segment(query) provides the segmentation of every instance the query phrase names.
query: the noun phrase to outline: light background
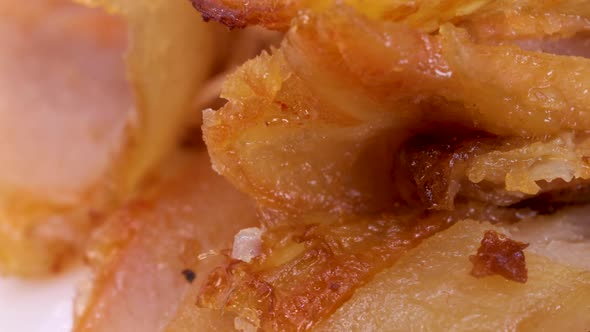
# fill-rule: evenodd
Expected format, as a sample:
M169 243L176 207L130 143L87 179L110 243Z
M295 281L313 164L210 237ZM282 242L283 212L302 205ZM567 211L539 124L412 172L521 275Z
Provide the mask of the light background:
M73 302L77 285L87 276L88 272L80 268L66 273L54 278L39 280L23 280L8 278L0 278L0 331L5 332L69 332L72 326Z

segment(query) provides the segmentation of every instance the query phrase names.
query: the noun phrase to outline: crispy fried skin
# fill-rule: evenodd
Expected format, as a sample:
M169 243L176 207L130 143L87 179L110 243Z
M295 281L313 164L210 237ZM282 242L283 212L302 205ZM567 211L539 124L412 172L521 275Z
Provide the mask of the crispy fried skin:
M280 30L284 31L288 29L290 21L299 8L306 7L310 0L256 0L245 3L241 1L215 0L191 0L193 5L202 15L204 20L215 20L231 28L243 28L250 25L261 25L271 29Z
M529 136L555 134L567 129L585 130L590 126L587 115L590 95L587 91L590 59L525 51L514 45L491 45L472 42L466 31L446 24L436 36L422 34L400 25L368 21L348 10L344 9L303 21L287 37L289 42L283 46L287 58L293 69L310 87L315 94L330 89L325 85L346 82L337 88L374 99L391 111L396 109L388 105L405 98L423 106L418 114L411 114L419 122L437 120L444 123L458 122L468 127L502 135ZM411 122L407 126L414 127L419 123ZM312 52L320 48L324 52Z
M394 151L389 141L391 120L377 116L368 120L360 119L335 105L325 103L310 92L306 86L290 69L281 52L271 55L265 54L241 67L225 85L222 96L232 100L218 112L206 111L204 122L204 134L215 169L266 207L289 213L304 213L308 211L372 211L390 205L394 193L389 173ZM380 163L365 163L364 159L371 160L381 159Z
M474 38L474 29L443 23L437 33L428 33L404 24L369 19L348 7L337 7L317 14L309 13L295 20L281 48L245 64L227 80L222 95L229 102L218 111L205 112L204 135L215 169L256 200L265 212L260 220L267 228L263 242L263 253L250 264L234 261L217 270L210 278L200 299L201 305L237 314L255 327L270 330L308 330L333 312L360 286L427 237L464 218L508 222L518 221L526 214L513 207L500 208L563 185L577 187L576 179L588 179L587 145L582 132L590 129L588 84L590 59L522 50L514 41L493 41L501 34ZM459 138L457 142L418 144L413 152L410 138L439 126L484 134ZM412 213L403 213L413 205L395 204L400 185L414 185L420 199ZM396 181L398 170L413 184ZM543 34L545 26L524 35ZM565 36L584 27L575 25ZM424 212L425 207L441 210Z
M389 215L363 216L349 216L342 218L321 217L322 224L315 224L310 220L299 221L300 224L311 223L297 227L282 227L270 230L263 240L263 253L251 264L235 261L224 267L218 269L209 277L200 299L200 305L238 314L253 325L269 331L298 330L307 330L332 313L350 297L356 288L367 282L377 272L390 265L408 250L433 234L446 228L457 220L457 215L436 213L432 214L399 216ZM467 210L455 212L462 217Z
M578 148L566 138L554 137L554 143L543 143L545 135L558 134L565 130L585 130L590 128L588 117L590 93L585 93L590 64L588 59L527 52L513 46L494 46L471 43L461 31L451 28L437 36L422 34L401 25L372 23L345 10L335 10L328 14L307 20L290 33L281 49L247 63L230 78L222 93L230 102L217 112L206 111L204 133L215 168L241 189L272 208L301 212L322 210L345 211L378 211L387 207L394 198L395 187L390 175L394 156L401 143L430 124L448 123L499 135L520 136L539 135L539 144L505 155L500 153L481 156L492 160L527 154L540 162L552 155L576 163L573 173L577 177L588 177L584 159L570 156ZM507 172L500 182L494 169L486 176L486 168L473 166L469 177L476 183L489 179L496 183L507 181L507 190L535 194L538 190L535 180L553 180L545 175L527 181L515 171L519 164L523 172L537 163L527 164L523 157L523 163L505 164ZM569 69L557 71L567 63Z
M293 226L278 227L267 230L264 237L262 254L251 263L232 261L214 271L209 277L199 298L199 305L234 314L265 331L285 330L290 331L302 331L309 330L328 317L351 298L354 292L368 282L380 271L392 265L414 247L419 247L422 241L464 219L493 220L498 218L505 222L509 220L519 220L521 211L471 205L458 205L453 211L426 212L395 215L390 214L376 215L349 215L345 217L315 216L304 220L292 221Z
M495 40L545 36L560 37L572 36L575 32L590 29L590 12L583 0L573 0L545 1L542 5L534 1L511 0L507 1L472 0L426 0L415 1L381 0L366 1L362 0L346 0L342 2L372 19L390 22L401 22L425 32L434 32L442 25L449 22L467 27L482 40ZM337 2L333 0L258 0L245 2L238 0L191 0L195 8L202 13L204 20L213 19L232 28L241 28L251 25L260 25L270 29L287 31L292 20L302 13L316 13L331 9Z
M476 160L489 153L513 149L531 143L521 138L506 139L480 132L470 132L462 128L450 128L448 132L438 133L433 130L422 135L418 135L405 142L397 156L396 161L392 171L395 183L402 199L411 204L416 202L429 208L439 210L453 210L456 199L462 200L466 199L490 203L500 206L507 206L528 197L520 192L510 192L505 190L504 181L477 183L470 182L466 174Z

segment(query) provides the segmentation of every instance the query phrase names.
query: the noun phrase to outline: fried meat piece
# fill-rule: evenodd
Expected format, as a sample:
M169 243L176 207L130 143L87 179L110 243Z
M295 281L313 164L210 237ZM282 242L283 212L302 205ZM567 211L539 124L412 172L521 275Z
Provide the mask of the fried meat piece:
M281 48L248 62L228 79L221 95L229 101L221 110L205 112L204 134L215 169L256 200L262 210L261 221L265 228L262 253L250 263L232 261L211 275L200 299L202 305L238 314L239 318L265 330L308 330L325 320L378 272L391 265L426 238L451 226L455 222L469 218L509 224L537 214L517 204L552 190L571 190L587 184L588 175L586 135L590 102L588 91L589 59L522 49L517 38L481 37L464 23L444 23L432 34L405 24L369 19L348 7L338 6L316 14L307 13L294 20ZM431 133L435 127L448 129L446 140L414 145L413 139ZM400 185L411 187L420 199L402 199ZM583 24L563 30L564 36L584 30ZM587 277L582 277L576 285L585 290ZM538 279L550 284L556 279ZM577 280L574 271L568 278Z
M492 229L506 233L506 230L472 220L465 220L445 231L454 222L470 217L475 207L459 207L452 213L437 213L425 215L359 217L351 215L345 220L318 219L327 224L318 224L313 220L298 230L294 227L269 230L263 237L263 252L250 263L235 261L216 270L209 278L200 298L200 305L219 310L229 318L236 314L253 328L302 331L349 325L361 330L364 324L380 329L396 331L415 326L418 322L410 318L421 312L434 318L428 324L441 320L446 325L460 324L461 320L448 313L445 304L451 301L460 309L459 315L477 314L480 318L464 326L488 326L521 324L525 327L536 322L527 319L529 312L539 316L545 311L543 303L550 302L565 309L562 316L545 321L553 325L577 312L584 312L589 307L584 295L590 290L588 270L583 271L560 259L551 262L545 257L527 255L528 280L526 285L519 288L501 277L478 280L469 275L472 267L469 257L477 248L484 231ZM511 304L523 308L509 313L501 309L507 302L502 294L515 292L522 294ZM432 303L429 299L430 289L447 289L448 293L436 292L435 308L426 310ZM567 256L567 251L576 247L576 243L564 242L562 255ZM536 239L530 249L548 252ZM574 326L582 326L588 322L584 317L570 322ZM380 306L379 310L364 308L373 304ZM583 257L590 252L587 246L580 253ZM392 284L376 286L384 279ZM500 319L495 316L499 311L506 318ZM475 216L484 221L487 216L482 214ZM539 289L554 289L540 294ZM385 328L381 320L387 321L389 328ZM350 310L366 312L350 314ZM498 211L486 211L497 216ZM415 298L420 302L411 306ZM480 297L489 298L479 302ZM487 311L491 307L500 309ZM425 239L435 234L433 239ZM413 278L421 278L416 283Z
M206 151L202 148L176 153L163 168L157 184L153 190L122 208L94 233L86 256L93 269L94 277L80 293L76 302L76 319L74 331L125 331L137 329L144 331L162 331L169 323L192 284L199 285L219 260L214 257L204 260L197 259L198 253L206 253L212 250L222 250L230 246L232 237L239 229L254 225L256 220L254 205L251 200L233 188L222 178L212 172ZM213 321L216 316L207 314L204 309L199 313ZM194 277L187 280L187 272L192 272Z
M400 25L376 24L350 14L348 10L334 10L330 15L308 20L290 33L281 49L248 62L229 79L221 95L230 101L218 112L206 111L204 131L214 165L219 172L263 204L289 211L323 210L346 211L378 211L390 203L396 190L390 175L395 155L405 140L440 123L538 143L510 155L490 154L474 163L485 164L485 158L511 158L519 154L538 154L538 160L567 151L564 158L575 163L564 177L568 182L574 175L585 179L585 160L575 155L575 144L557 137L565 132L586 130L590 125L587 115L590 94L585 93L590 59L525 52L516 46L494 46L471 43L455 27L437 36L423 35ZM539 166L537 174L529 180L515 174L517 166L526 171L526 163L513 163L513 173L506 173L507 190L533 194L539 190L534 181L560 178L541 173L540 163L530 160L528 166ZM475 184L489 178L485 168L474 166L469 175ZM569 70L557 71L567 63Z
M564 328L583 331L590 323L588 314L590 310L587 299L590 293L590 272L562 264L532 253L536 244L532 243L525 251L529 279L526 284L515 283L498 276L476 279L469 274L472 267L469 256L475 252L485 231L492 229L501 232L507 231L489 224L466 220L424 241L421 245L410 251L390 268L383 271L365 286L358 289L350 300L318 327L314 331L406 331L410 330L507 331L536 331L540 329L557 330Z
M231 28L243 28L250 25L261 25L272 29L281 30L285 30L289 27L289 23L299 8L306 8L315 1L307 0L257 0L246 3L242 1L208 0L193 0L192 4L203 16L206 21L213 19Z

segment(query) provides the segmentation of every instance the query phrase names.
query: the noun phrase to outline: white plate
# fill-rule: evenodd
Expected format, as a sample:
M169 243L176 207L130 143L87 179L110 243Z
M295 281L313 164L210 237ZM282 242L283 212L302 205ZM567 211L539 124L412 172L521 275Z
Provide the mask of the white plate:
M0 331L5 332L65 332L70 331L72 326L73 302L77 285L87 276L87 271L81 268L54 278L34 281L0 277Z

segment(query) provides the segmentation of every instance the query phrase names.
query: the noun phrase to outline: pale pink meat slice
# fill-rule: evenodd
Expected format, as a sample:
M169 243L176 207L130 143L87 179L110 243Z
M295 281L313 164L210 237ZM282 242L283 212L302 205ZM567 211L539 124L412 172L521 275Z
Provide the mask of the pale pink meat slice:
M243 228L256 225L254 204L211 170L208 156L204 150L194 155L167 163L180 165L164 177L156 195L133 203L119 212L96 235L88 255L96 271L92 290L82 291L77 304L77 319L74 331L162 331L167 325L191 285L198 286L218 261L215 257L199 260L199 254L230 248L233 235ZM182 272L188 268L197 276L191 283Z
M23 193L58 204L75 204L80 202L83 195L99 182L125 141L125 129L134 113L132 94L126 79L126 70L123 57L126 47L126 27L122 21L99 10L86 8L63 1L48 1L36 0L16 3L10 0L1 0L0 5L0 111L0 194Z

